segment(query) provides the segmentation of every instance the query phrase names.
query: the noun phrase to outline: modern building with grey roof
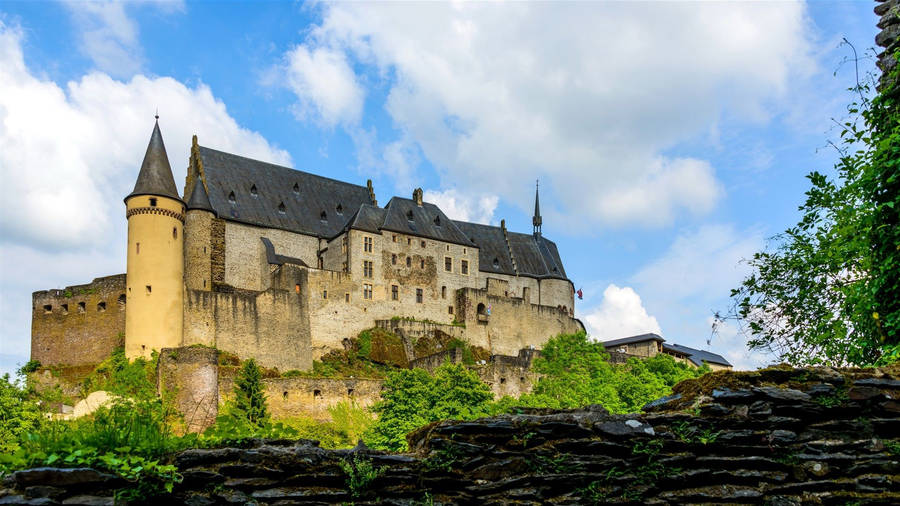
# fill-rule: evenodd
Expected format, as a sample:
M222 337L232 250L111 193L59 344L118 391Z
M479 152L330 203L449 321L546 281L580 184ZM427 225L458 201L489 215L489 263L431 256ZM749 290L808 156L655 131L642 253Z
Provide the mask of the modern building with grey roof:
M714 370L731 369L732 365L723 356L704 350L699 350L689 347L676 344L669 344L660 336L654 332L601 342L610 353L618 353L648 358L660 353L669 355L679 361L700 367L705 364Z

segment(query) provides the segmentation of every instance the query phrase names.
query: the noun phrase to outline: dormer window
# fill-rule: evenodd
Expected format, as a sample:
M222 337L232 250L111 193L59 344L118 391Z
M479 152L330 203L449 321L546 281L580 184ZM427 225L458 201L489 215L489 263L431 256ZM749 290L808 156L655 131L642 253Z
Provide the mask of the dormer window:
M281 202L278 207L278 212L281 214L285 214L286 212L286 207L284 203L282 202Z
M299 195L300 189L299 190L299 186L296 182L293 186L293 191L294 193Z
M343 211L343 208L341 204L338 204L336 208L336 211L338 215L342 215Z
M323 221L327 221L327 213L324 211L322 211L320 215L320 220Z
M499 269L500 266L499 259L495 257L493 260L493 264L492 264L494 269Z
M407 215L406 214L408 221L412 221L414 220L414 216L412 210L408 210Z
M231 204L235 204L236 200L235 194L233 191L229 193L228 198L228 199Z
M435 226L441 227L441 221L439 216L435 216L434 221Z
M251 196L256 197L258 196L258 193L257 188L254 183L254 185L251 186L250 191Z

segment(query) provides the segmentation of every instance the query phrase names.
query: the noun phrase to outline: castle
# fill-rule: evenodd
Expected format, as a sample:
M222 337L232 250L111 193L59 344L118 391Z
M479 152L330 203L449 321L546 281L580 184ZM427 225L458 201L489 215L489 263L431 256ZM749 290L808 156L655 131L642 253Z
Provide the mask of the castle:
M193 140L183 194L177 191L157 119L133 190L125 199L128 232L126 273L96 279L90 284L33 293L32 358L46 365L83 366L100 363L123 339L127 357L149 357L153 350L199 345L216 348L279 370L310 370L312 362L330 351L343 348L344 340L397 317L440 324L455 336L498 355L517 355L521 350L539 348L552 336L585 329L573 316L574 286L566 275L556 244L543 236L537 191L532 234L510 232L502 221L499 227L451 220L433 203L424 202L422 190L417 188L410 199L395 197L380 208L371 182L360 186L207 148Z

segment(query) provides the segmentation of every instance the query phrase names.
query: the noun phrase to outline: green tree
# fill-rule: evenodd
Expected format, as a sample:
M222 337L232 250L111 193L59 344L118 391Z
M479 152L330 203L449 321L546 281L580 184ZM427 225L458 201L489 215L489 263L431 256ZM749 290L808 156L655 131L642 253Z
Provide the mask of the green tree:
M248 359L243 364L236 378L234 388L235 398L231 413L236 417L245 419L250 423L262 427L268 420L268 415L266 405L267 400L263 390L261 371L254 359Z
M860 365L891 362L900 358L900 196L900 108L898 104L897 73L900 66L896 66L874 99L869 100L871 83L861 83L851 89L855 97L848 109L848 119L841 124L840 143L832 144L839 152L834 178L815 171L808 175L810 183L797 225L774 237L765 251L757 253L748 262L753 271L731 294L735 308L724 317L737 319L750 337L748 343L751 349L769 350L781 360L796 364Z
M19 441L25 434L38 428L41 424L42 416L37 404L29 399L26 391L22 388L17 380L11 380L9 374L4 374L0 379L0 453L13 453L19 446Z
M396 451L407 450L406 434L430 422L447 419L467 420L490 415L493 396L488 386L472 371L461 365L444 364L433 375L421 369L398 370L389 374L383 386L382 399L372 408L380 416L366 434L366 443L375 448Z

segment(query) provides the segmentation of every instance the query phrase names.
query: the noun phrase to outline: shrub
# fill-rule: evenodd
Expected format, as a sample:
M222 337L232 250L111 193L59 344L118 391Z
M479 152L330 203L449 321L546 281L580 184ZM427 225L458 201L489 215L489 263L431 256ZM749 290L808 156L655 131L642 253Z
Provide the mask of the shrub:
M233 416L244 418L250 423L262 427L268 420L268 415L266 407L266 399L262 386L260 369L253 358L245 361L235 381L234 391L235 399L230 411Z
M36 403L28 399L27 393L21 386L17 380L11 380L8 374L4 374L0 380L0 454L13 452L19 448L19 439L28 432L36 429L41 425L42 417L39 409Z

